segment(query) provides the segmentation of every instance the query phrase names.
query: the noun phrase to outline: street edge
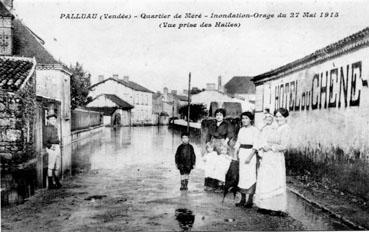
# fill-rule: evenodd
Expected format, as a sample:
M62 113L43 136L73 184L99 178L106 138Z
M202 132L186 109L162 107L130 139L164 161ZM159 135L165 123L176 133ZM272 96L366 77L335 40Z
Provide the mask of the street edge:
M342 221L348 225L355 228L359 230L369 230L369 229L355 223L349 219L337 213L323 205L310 199L301 193L297 190L292 187L288 186L287 185L287 189L291 192L300 197L304 200L313 205L327 212L334 217Z

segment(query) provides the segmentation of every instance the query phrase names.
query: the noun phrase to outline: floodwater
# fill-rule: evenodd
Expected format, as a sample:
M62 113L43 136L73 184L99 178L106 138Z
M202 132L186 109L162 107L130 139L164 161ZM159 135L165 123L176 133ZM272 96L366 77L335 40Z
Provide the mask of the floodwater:
M23 204L6 210L2 210L2 231L19 231L25 228L29 231L176 231L192 231L267 230L271 231L282 230L349 230L349 228L320 210L313 207L292 193L288 193L288 217L281 217L259 214L255 208L249 209L238 208L233 205L240 200L238 195L235 200L230 193L223 202L221 193L204 192L203 188L204 174L200 148L200 138L195 136L191 138L197 158L196 168L190 174L189 191L179 191L180 183L180 175L174 164L174 156L176 149L180 143L180 132L172 130L164 127L142 127L104 128L100 133L72 144L72 154L71 158L72 176L63 180L63 187L59 190L45 191L36 195Z
M90 169L109 168L107 169L121 168L121 163L131 164L144 163L149 165L158 162L166 162L168 166L173 166L173 159L176 147L180 144L180 132L163 127L134 127L132 128L126 128L114 129L106 128L103 135L106 139L102 140L100 136L79 142L73 153L72 162L72 169L74 173L86 169ZM301 222L306 230L349 230L350 228L338 220L323 212L297 196L291 192L288 192L288 212L291 217ZM195 216L192 211L185 208L175 210L176 219L182 229L191 229L195 220ZM191 142L194 146L197 157L197 166L201 171L202 165L200 157L201 152L199 135L191 138ZM119 156L122 152L127 156ZM145 155L145 153L153 153L150 155ZM137 151L142 149L142 153ZM127 154L136 154L134 156ZM225 219L232 221L233 219Z

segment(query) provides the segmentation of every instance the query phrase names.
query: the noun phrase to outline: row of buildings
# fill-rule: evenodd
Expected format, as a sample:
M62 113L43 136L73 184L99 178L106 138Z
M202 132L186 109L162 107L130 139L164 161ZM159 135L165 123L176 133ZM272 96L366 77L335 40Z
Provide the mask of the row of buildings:
M154 92L130 80L128 76L121 76L115 74L105 79L103 75L98 76L99 81L90 87L90 95L93 99L87 106L88 109L102 112L104 115L104 124L114 126L127 126L167 124L170 117L180 118L179 112L179 108L188 104L188 90L184 90L182 95L175 90L169 91L167 87L163 87L163 92ZM191 94L191 104L203 104L211 112L217 108L224 107L224 103L233 103L238 104L240 109L237 112L254 109L255 95L255 85L250 81L252 77L235 76L225 85L221 85L221 77L218 77L218 86L214 83L208 83L205 89L196 91L195 94Z

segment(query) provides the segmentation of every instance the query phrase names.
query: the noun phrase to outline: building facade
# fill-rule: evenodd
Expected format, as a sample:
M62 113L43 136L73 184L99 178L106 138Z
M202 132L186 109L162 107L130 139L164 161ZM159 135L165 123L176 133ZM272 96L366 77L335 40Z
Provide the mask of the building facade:
M291 147L299 150L310 149L320 151L313 154L315 160L336 159L338 149L345 159L356 159L369 161L369 72L369 27L361 31L315 52L305 57L266 73L253 77L256 87L256 124L262 125L263 110L268 108L272 111L280 107L284 107L290 111L289 124L291 128Z
M103 113L103 124L106 126L132 126L131 119L131 110L133 106L121 99L115 95L111 94L102 94L95 97L91 102L87 104L87 108L93 110Z
M44 170L47 166L47 155L45 147L43 145L43 130L47 123L46 116L51 113L56 113L58 117L58 123L57 127L61 141L61 161L62 173L71 171L71 158L70 99L70 72L64 65L54 59L54 57L43 47L44 41L31 30L19 19L12 14L12 1L0 1L0 55L4 55L10 57L27 57L35 60L35 90L37 106L35 109L34 129L36 135L33 144L36 153L37 167L37 183L38 187L45 187L45 179Z
M95 84L90 87L90 96L95 99L98 95L105 94L113 94L134 107L131 111L131 125L141 125L152 124L152 98L153 92L146 88L136 83L129 80L128 75L121 78L117 75L113 75L113 77L108 78Z

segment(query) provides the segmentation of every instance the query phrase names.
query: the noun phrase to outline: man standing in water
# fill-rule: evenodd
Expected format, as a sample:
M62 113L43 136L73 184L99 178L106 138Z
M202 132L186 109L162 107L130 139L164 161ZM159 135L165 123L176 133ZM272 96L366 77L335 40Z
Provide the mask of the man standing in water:
M44 136L45 134L44 145L46 146L46 150L48 154L48 188L51 189L61 188L61 184L59 180L58 175L60 167L60 142L58 134L58 130L56 126L57 118L56 114L54 113L53 113L47 116L47 117L49 124L45 127L45 131ZM55 180L55 185L53 181L53 180L53 176Z

